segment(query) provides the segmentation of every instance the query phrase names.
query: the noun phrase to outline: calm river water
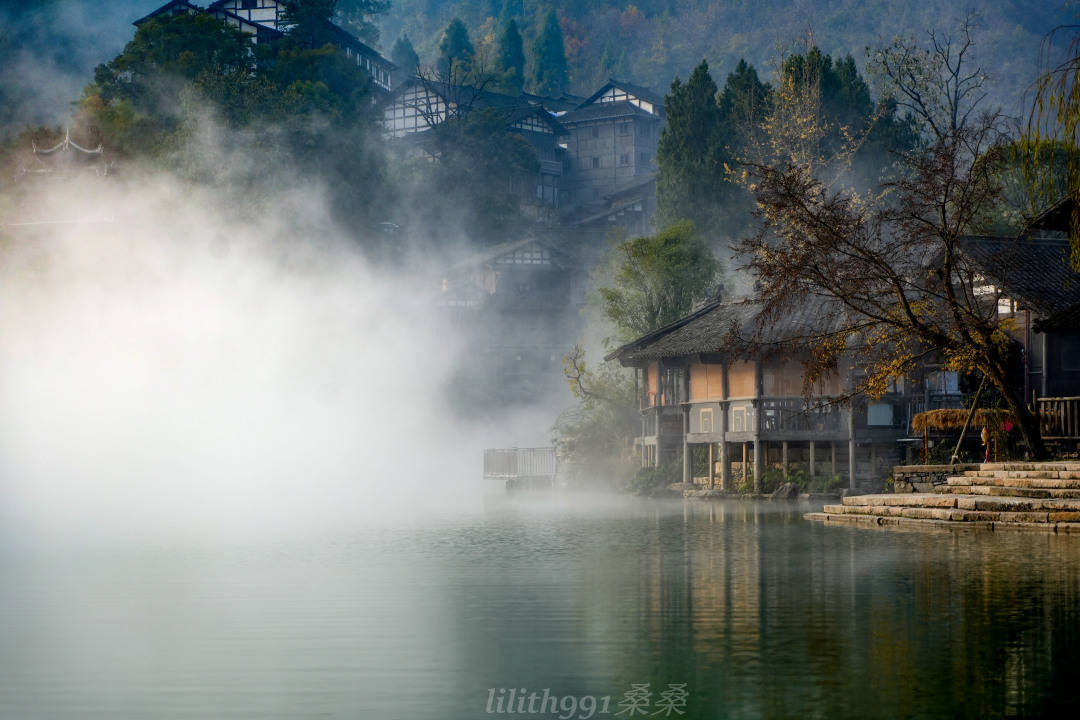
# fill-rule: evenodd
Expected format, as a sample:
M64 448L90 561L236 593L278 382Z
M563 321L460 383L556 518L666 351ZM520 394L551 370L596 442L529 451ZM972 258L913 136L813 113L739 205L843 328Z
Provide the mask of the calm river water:
M269 718L446 719L508 716L509 692L549 690L550 704L530 717L578 716L617 717L641 717L626 697L638 685L639 708L664 718L664 698L693 718L785 718L1002 717L1058 714L1080 694L1080 538L1038 534L920 533L826 527L801 519L806 505L611 501L570 508L547 503L505 503L453 521L414 521L321 542L244 543L235 546L32 548L0 550L0 718Z

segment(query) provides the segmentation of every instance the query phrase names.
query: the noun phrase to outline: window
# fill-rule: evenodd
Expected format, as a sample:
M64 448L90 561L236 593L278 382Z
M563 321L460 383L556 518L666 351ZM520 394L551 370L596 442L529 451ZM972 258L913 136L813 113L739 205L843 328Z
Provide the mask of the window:
M710 433L714 432L714 413L712 408L702 408L700 411L700 433Z
M499 257L495 260L497 264L510 265L551 265L551 258L548 250L535 246L530 246Z
M631 134L632 127L632 123L621 123L620 126L620 135L626 136Z
M746 412L744 407L736 407L732 409L732 428L733 432L744 432L747 430L746 423Z
M867 425L873 427L888 427L893 425L893 405L890 403L874 403L867 406Z
M600 162L600 157L597 156L592 158L592 168L597 169L601 167Z
M925 380L927 389L932 393L945 394L955 394L959 393L959 377L957 373L953 371L937 371L928 373Z
M251 9L256 9L258 6L258 0L242 0L241 4L241 8L246 10Z
M620 166L630 166L630 159L631 155L629 153L625 153L620 155L619 162Z

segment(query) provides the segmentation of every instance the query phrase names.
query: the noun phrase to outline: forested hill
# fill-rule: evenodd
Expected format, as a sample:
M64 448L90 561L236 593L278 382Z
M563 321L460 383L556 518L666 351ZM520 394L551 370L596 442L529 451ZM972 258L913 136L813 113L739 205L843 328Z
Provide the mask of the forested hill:
M402 32L407 33L425 63L436 58L441 32L454 16L463 19L476 46L496 43L502 21L511 16L519 23L527 50L541 18L550 7L557 11L564 38L571 91L589 93L610 76L631 79L664 92L675 75L684 78L704 57L722 78L743 57L771 77L778 49L805 40L810 32L816 45L835 57L850 54L862 66L867 46L889 41L898 34L923 36L927 29L955 26L965 13L965 3L954 0L784 0L476 0L394 0L387 14L379 19L383 47L389 48ZM1075 21L1076 8L1068 9L1064 0L999 0L967 4L977 10L979 62L992 73L992 88L998 102L1011 112L1036 75L1043 38L1054 27Z

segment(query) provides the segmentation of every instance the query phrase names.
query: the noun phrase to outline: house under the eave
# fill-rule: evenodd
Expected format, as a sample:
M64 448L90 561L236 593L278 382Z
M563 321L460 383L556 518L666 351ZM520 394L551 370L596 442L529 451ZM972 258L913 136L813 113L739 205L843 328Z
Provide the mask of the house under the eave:
M651 223L656 204L656 155L659 138L665 124L664 98L659 94L635 84L611 79L576 108L559 115L569 134L564 140L568 161L563 224L585 231L598 231L600 235L617 226L632 234L646 234L652 231Z
M963 401L954 374L928 364L914 377L896 380L881 398L854 397L856 378L842 363L837 373L820 379L805 392L803 362L809 354L809 340L841 322L837 310L824 301L808 301L769 323L759 322L759 306L745 299L711 303L691 315L618 348L607 357L634 369L642 429L635 441L644 467L657 467L682 457L684 481L690 482L694 453L707 455L708 483L731 490L734 477L750 478L757 491L767 470L774 467L787 475L790 467L804 467L810 477L839 476L849 488L877 481L901 458L897 441L907 434L912 415L927 408L960 407Z

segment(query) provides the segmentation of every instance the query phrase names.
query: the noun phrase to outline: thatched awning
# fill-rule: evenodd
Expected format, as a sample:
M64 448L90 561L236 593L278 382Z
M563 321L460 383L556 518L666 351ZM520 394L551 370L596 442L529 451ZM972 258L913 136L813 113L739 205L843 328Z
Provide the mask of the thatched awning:
M970 410L966 409L936 409L917 413L912 419L912 430L916 432L924 432L928 430L937 430L941 431L962 429ZM977 409L972 420L972 426L977 428L986 427L993 429L1003 429L1007 422L1012 426L1016 426L1016 419L1009 411L1001 409Z

